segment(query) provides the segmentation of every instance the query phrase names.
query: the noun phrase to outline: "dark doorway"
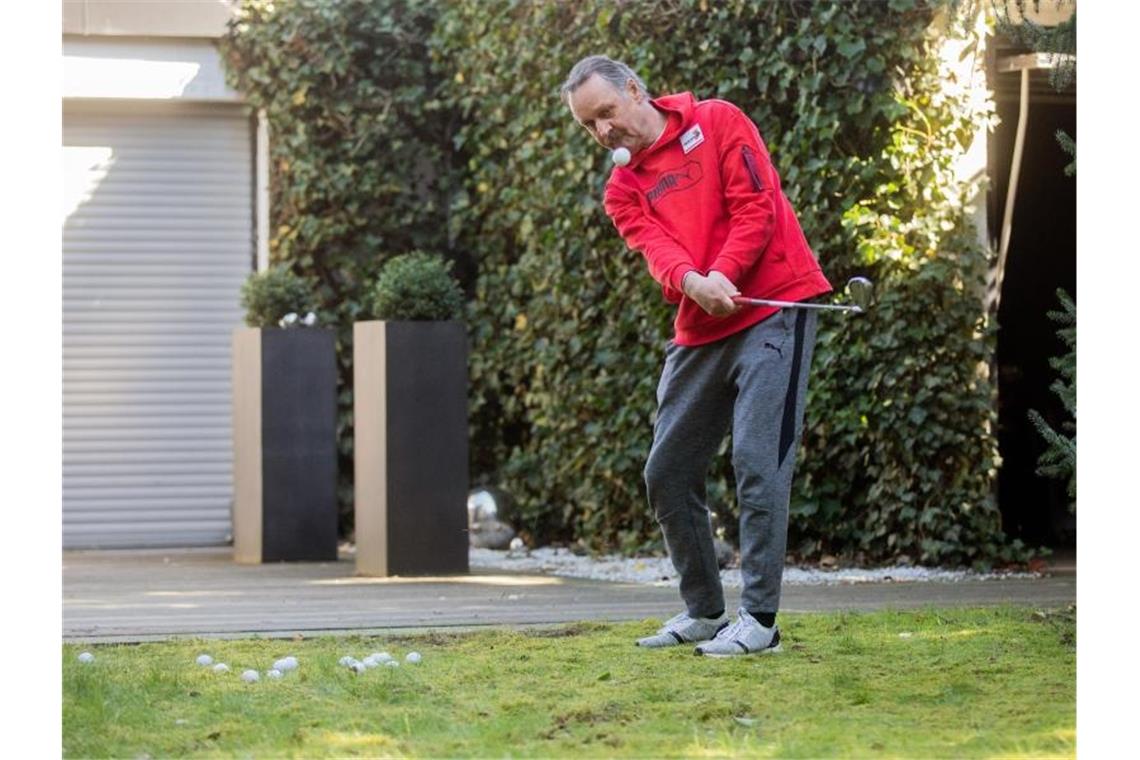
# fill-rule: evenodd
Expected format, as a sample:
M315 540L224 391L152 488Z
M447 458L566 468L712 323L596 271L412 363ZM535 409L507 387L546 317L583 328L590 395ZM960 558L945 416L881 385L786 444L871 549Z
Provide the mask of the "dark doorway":
M1055 136L1059 129L1076 138L1076 87L1059 92L1050 84L1048 71L1033 71L1031 77L1028 119L1012 226L1012 232L998 318L999 447L1003 462L999 476L999 502L1005 533L1031 545L1065 550L1075 548L1076 517L1069 513L1065 482L1036 475L1037 461L1046 446L1027 415L1030 408L1038 411L1057 430L1068 416L1061 401L1049 387L1059 375L1048 361L1067 350L1056 334L1057 326L1046 313L1061 308L1055 292L1060 287L1076 300L1076 179L1063 173L1071 159L1061 148ZM992 183L988 210L990 239L996 242L1000 235L1018 117L1020 73L991 74L1000 123L989 142L989 166Z

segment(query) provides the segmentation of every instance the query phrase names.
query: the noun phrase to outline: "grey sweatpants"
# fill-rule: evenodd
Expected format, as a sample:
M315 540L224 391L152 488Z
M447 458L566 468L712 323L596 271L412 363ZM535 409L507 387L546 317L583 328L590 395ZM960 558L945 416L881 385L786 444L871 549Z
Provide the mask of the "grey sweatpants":
M644 472L650 505L661 527L672 563L680 576L680 592L690 616L708 617L725 607L706 499L706 478L711 461L731 422L732 428L732 456L740 515L740 545L743 586L742 605L751 612L778 612L787 536L788 506L796 453L801 433L808 374L815 341L817 313L802 309L784 309L750 328L715 343L692 347L669 345L657 392L658 410L652 447Z

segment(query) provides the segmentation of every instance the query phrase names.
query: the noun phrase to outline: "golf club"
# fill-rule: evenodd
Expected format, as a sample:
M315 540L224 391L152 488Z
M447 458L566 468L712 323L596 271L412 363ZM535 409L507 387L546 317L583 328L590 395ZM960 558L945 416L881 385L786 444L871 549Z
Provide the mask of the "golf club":
M863 313L869 308L873 293L873 284L868 278L857 276L847 280L845 288L852 302L848 304L821 304L806 302L792 302L743 296L733 296L733 302L744 305L769 306L784 308L795 308L836 311L855 313Z

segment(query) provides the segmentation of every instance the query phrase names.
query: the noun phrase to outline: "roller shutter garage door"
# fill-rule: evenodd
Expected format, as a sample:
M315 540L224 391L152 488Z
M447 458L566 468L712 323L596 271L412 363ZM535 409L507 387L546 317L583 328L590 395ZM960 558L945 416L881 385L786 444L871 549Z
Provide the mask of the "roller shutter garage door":
M63 111L65 194L63 237L63 541L64 548L193 546L227 543L231 535L232 463L230 335L241 322L240 287L254 266L252 127L247 108L231 104L65 101Z

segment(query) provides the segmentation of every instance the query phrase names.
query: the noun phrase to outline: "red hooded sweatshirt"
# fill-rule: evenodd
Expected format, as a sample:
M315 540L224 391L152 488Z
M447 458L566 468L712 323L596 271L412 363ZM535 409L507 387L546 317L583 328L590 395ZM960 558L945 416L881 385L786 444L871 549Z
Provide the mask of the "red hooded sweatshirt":
M645 255L651 275L661 284L665 300L679 305L674 323L676 344L692 346L714 342L754 325L777 311L775 307L744 307L728 317L712 317L682 292L681 283L686 273L720 271L746 296L799 302L832 290L807 242L755 125L739 108L724 100L697 101L690 92L660 97L650 102L668 117L665 130L652 146L634 155L627 166L614 168L606 185L604 208L629 247Z

